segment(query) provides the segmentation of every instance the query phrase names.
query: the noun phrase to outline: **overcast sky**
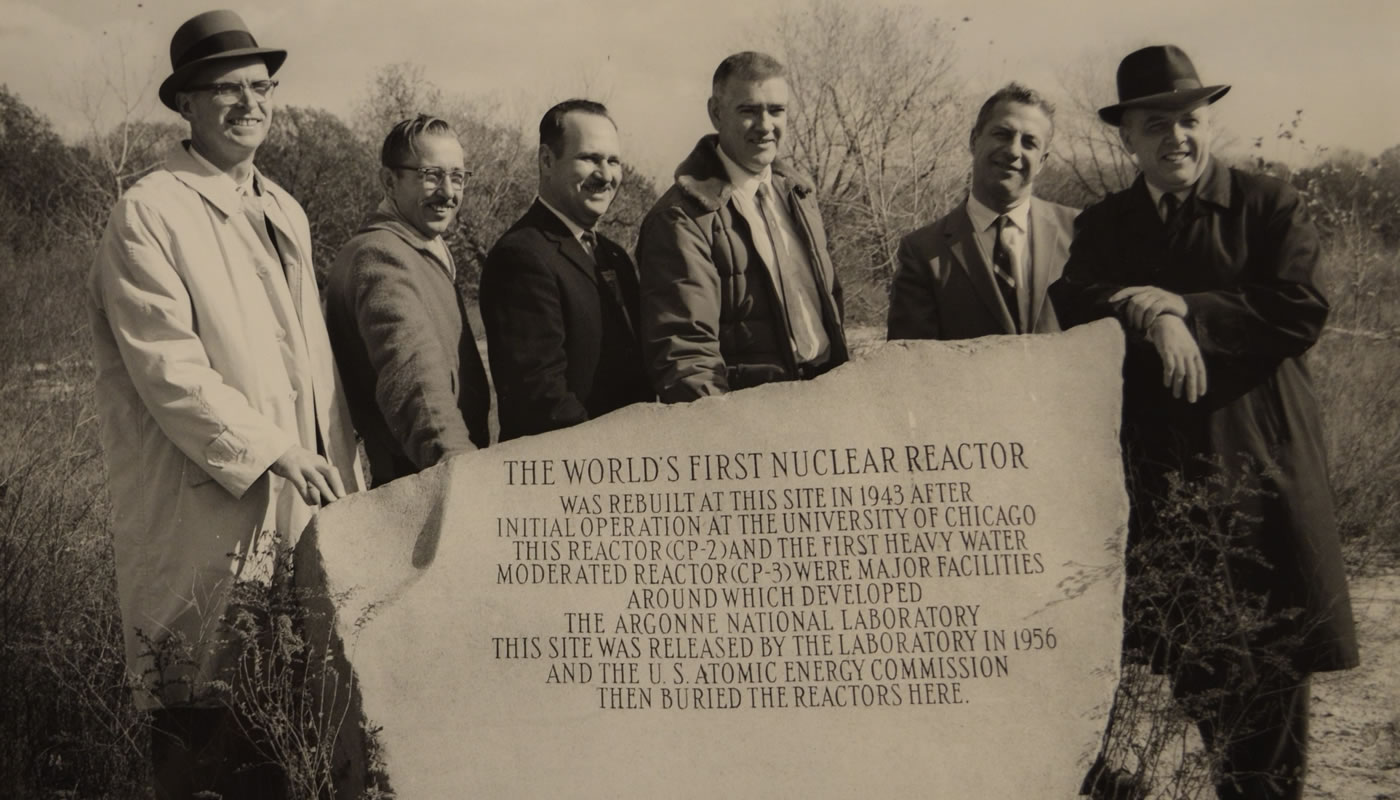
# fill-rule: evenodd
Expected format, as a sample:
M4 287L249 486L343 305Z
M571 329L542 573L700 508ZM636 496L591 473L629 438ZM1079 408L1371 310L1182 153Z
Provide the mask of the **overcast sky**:
M556 100L584 94L609 103L622 131L625 156L647 175L667 175L709 125L703 108L711 72L726 54L762 44L772 14L796 0L716 0L707 4L653 0L507 0L399 0L358 4L343 0L227 2L245 18L262 45L289 49L278 92L279 103L322 107L348 118L374 72L389 63L408 61L423 65L428 77L448 92L489 99L511 120L531 125ZM912 4L952 25L960 76L970 92L983 95L1013 78L1052 92L1067 68L1092 56L1106 61L1110 72L1120 55L1144 44L1171 42L1186 48L1207 83L1230 83L1234 90L1218 105L1218 118L1240 142L1269 138L1303 108L1306 146L1271 152L1299 162L1317 146L1348 147L1372 155L1400 141L1400 2L1389 0L1184 0L1150 4L1112 0L925 0ZM172 0L46 0L40 2L0 2L0 80L70 137L83 128L76 100L80 88L118 73L116 53L124 45L130 70L169 74L168 44L175 27L205 6Z

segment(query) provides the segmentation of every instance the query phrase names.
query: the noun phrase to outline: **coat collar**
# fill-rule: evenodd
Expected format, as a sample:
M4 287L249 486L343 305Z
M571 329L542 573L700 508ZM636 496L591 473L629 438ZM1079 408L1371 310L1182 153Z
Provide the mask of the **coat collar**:
M173 145L165 160L165 168L177 179L198 193L227 216L231 217L240 211L242 203L237 183L229 176L203 159L196 158L188 149L191 143L187 140ZM256 179L267 184L254 166Z
M675 184L687 195L709 212L715 211L727 203L734 190L726 170L717 152L718 134L710 134L701 138L693 150L675 170ZM775 160L771 166L774 179L782 179L802 198L814 192L812 180L782 160Z
M232 218L242 215L242 199L239 186L232 178L204 159L195 157L188 149L189 139L172 146L165 157L165 168L176 178L198 194L227 217ZM254 179L264 192L267 218L292 248L293 252L284 254L309 263L310 241L302 239L289 217L288 206L295 206L295 201L283 190L267 177L254 165ZM248 233L255 241L257 236L249 229Z
M455 266L450 251L441 236L430 239L424 236L404 219L390 200L386 197L369 215L360 229L359 233L377 230L382 230L393 234L418 251L445 271L449 278L455 278Z
M1206 171L1197 182L1196 195L1201 201L1227 210L1231 204L1231 180L1229 168L1213 155Z
M1212 155L1206 168L1195 184L1190 197L1208 205L1227 210L1231 204L1232 195L1230 170L1228 166ZM1157 214L1156 206L1152 201L1145 177L1140 172L1130 189L1152 210L1154 218ZM1189 197L1186 206L1192 205Z

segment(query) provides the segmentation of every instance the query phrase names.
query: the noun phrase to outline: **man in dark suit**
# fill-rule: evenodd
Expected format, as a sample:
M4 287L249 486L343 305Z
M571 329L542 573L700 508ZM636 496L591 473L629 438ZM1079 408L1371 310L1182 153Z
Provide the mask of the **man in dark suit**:
M488 357L498 400L501 440L568 427L633 403L655 399L644 373L637 334L638 282L634 265L625 250L593 229L609 208L623 176L617 129L603 104L578 99L558 103L540 121L539 198L490 250L481 280L480 305L488 341Z
M1230 87L1203 86L1184 51L1169 45L1144 48L1123 58L1117 77L1119 103L1100 109L1101 119L1114 126L1142 172L1133 184L1083 212L1063 276L1049 291L1061 322L1068 327L1102 317L1119 318L1129 334L1124 371L1123 437L1133 503L1129 558L1128 642L1153 666L1170 672L1174 690L1197 723L1207 748L1223 755L1217 790L1220 798L1297 798L1303 795L1310 673L1351 668L1358 663L1357 644L1328 480L1320 414L1303 357L1322 332L1329 309L1317 283L1318 238L1296 190L1282 181L1230 168L1211 156L1211 107ZM1159 591L1161 561L1184 558L1167 593ZM1183 504L1181 486L1194 487L1198 498ZM1144 563L1141 552L1162 554L1158 562Z
M891 289L888 323L888 339L964 339L996 334L1047 333L1060 330L1052 305L1045 302L1047 288L1059 276L1068 253L1076 210L1033 197L1033 181L1048 158L1053 129L1054 107L1035 91L1012 82L985 100L971 132L972 178L968 200L944 217L904 237L898 251L898 268Z

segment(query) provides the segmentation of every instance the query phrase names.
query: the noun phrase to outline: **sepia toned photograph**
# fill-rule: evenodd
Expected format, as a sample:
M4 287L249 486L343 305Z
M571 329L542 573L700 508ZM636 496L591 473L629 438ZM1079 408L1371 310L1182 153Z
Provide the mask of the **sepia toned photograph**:
M1175 3L774 0L682 3L405 0L395 3L0 2L0 709L0 796L39 799L581 797L1260 799L1400 797L1400 394L1400 68L1400 8L1385 0Z

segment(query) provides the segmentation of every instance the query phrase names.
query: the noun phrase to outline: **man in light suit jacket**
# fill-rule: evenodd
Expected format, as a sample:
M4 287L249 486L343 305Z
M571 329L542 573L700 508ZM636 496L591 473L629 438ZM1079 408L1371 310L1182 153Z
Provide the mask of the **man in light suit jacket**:
M972 178L968 200L939 220L904 237L899 248L897 272L892 285L888 321L888 339L963 339L990 335L1053 332L1060 330L1052 305L1046 302L1046 290L1060 275L1067 257L1077 210L1032 197L1033 182L1048 157L1053 130L1053 106L1035 91L1012 82L986 99L971 132Z
M617 129L603 104L574 98L553 106L540 122L539 195L523 217L506 232L488 254L481 281L480 304L488 342L488 356L498 400L501 441L568 427L634 403L652 401L655 397L645 376L637 330L639 294L637 273L624 248L593 230L613 201L623 175Z

